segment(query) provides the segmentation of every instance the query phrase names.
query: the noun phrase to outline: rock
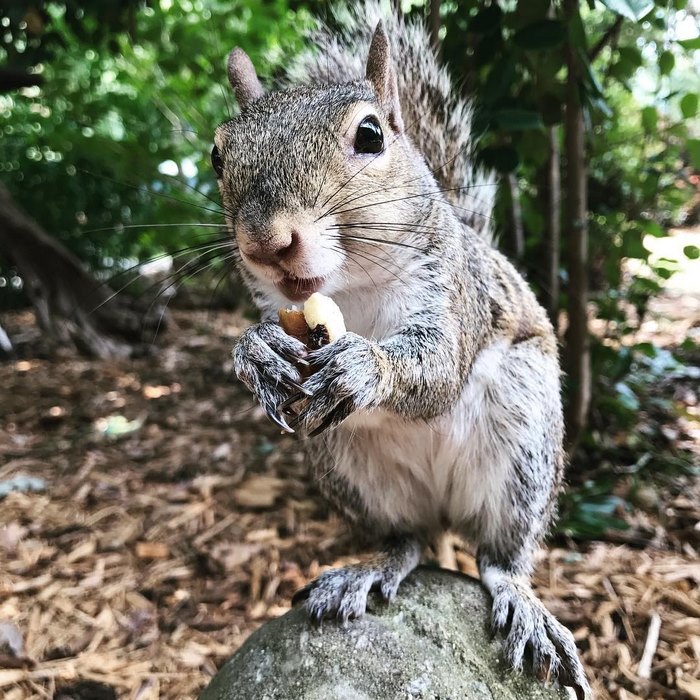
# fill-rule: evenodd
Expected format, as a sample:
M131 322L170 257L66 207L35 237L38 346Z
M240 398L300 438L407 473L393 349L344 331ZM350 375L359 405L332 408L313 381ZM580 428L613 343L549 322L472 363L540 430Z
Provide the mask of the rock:
M500 642L492 640L488 627L491 600L478 582L472 578L446 571L420 568L403 583L394 602L388 605L371 596L366 616L343 625L334 621L325 621L318 630L312 626L303 609L297 608L258 629L223 667L200 696L199 700L485 700L562 700L569 697L566 690L543 685L527 674L518 674L507 669L502 659Z

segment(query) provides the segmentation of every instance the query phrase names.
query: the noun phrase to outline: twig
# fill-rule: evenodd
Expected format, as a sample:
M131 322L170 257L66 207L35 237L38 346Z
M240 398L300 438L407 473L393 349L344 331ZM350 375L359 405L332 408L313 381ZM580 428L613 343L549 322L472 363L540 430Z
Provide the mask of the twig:
M459 570L455 553L453 539L450 534L443 534L438 539L436 545L436 556L439 564L442 568L455 571Z
M618 16L613 24L607 29L603 35L590 51L588 58L590 63L591 63L595 60L606 45L615 41L620 30L623 20L622 16Z
M649 679L651 675L651 664L657 648L661 623L661 618L656 612L652 613L648 629L647 636L642 656L638 666L637 675L643 679Z

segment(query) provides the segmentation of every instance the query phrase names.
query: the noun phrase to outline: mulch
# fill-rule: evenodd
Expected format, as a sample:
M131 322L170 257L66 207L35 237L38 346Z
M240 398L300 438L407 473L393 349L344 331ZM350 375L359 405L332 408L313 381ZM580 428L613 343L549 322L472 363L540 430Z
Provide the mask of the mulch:
M362 558L366 553L322 503L308 480L295 436L281 436L230 376L229 351L246 321L232 313L178 312L157 353L121 363L89 361L69 353L49 358L40 352L0 365L0 485L17 476L44 479L45 490L12 492L0 502L0 696L6 700L193 699L214 673L258 625L289 610L292 593L327 566ZM543 552L534 580L541 599L575 634L599 699L700 699L700 486L689 479L650 508L630 514L633 532L645 532L643 542L574 544L559 541ZM455 539L439 555L467 573L475 573L474 560L466 547ZM4 319L6 329L32 334L28 313Z

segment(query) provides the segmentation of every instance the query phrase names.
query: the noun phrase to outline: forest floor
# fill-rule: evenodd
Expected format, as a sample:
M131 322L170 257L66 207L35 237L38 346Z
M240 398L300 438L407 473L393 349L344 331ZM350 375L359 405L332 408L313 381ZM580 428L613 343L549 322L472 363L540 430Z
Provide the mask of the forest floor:
M324 507L306 476L296 436L281 436L230 376L229 349L247 322L235 313L177 312L156 353L120 363L91 361L68 353L48 358L37 343L24 342L20 359L0 365L0 488L14 477L32 477L37 491L11 492L0 503L0 696L7 700L111 700L193 699L225 660L259 624L288 610L292 593L327 566L362 558L366 553ZM574 633L600 700L700 700L700 485L697 479L680 477L626 516L631 528L598 542L575 543L559 537L543 552L534 580L539 597ZM680 303L658 307L657 327L646 330L673 345L688 311ZM698 392L687 385L676 397L685 422L676 428L691 442L700 436ZM10 334L30 341L36 334L30 313L7 315L2 322ZM477 576L473 557L463 544L455 540L453 560L461 571Z

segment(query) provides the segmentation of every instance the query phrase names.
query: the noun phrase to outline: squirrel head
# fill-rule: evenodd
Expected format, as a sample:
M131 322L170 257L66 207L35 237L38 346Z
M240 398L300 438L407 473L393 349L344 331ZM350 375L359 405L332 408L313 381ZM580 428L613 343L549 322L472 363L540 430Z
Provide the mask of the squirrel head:
M229 80L241 109L239 115L217 127L211 161L218 177L227 223L236 240L245 270L257 280L257 287L275 297L299 302L318 290L327 294L375 285L396 278L399 254L407 254L406 240L421 238L410 224L422 220L432 200L419 195L436 187L421 156L406 137L399 101L396 75L386 32L381 22L375 31L368 54L365 79L338 85L295 88L266 94L247 55L236 47L227 60Z

